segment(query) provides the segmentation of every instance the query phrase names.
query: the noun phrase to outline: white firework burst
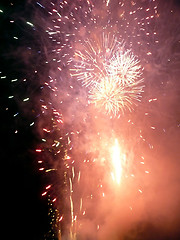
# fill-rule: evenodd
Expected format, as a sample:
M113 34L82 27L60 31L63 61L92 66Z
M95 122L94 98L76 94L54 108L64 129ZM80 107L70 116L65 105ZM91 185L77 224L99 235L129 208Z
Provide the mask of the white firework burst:
M122 84L124 85L134 83L140 80L142 76L142 67L140 64L140 62L133 53L129 50L125 51L117 51L110 61L108 70L110 75L118 77L118 81Z
M82 82L82 85L88 88L90 102L95 104L96 107L104 109L107 114L112 114L116 116L119 113L124 113L125 109L132 110L134 105L140 100L141 93L143 92L143 80L142 75L143 69L137 57L133 54L131 50L125 50L125 45L122 40L118 42L116 37L110 38L110 34L106 35L104 33L102 39L98 38L97 36L92 39L85 42L81 51L76 51L74 55L73 68L70 68L71 76L75 77Z
M125 110L127 110L132 111L135 104L136 105L138 100L139 101L140 101L143 90L142 79L137 82L125 85L119 82L117 78L109 77L108 78L102 79L101 82L97 83L96 87L95 87L90 91L89 92L89 98L91 103L95 104L96 107L102 111L109 115L117 116L119 114L124 114Z

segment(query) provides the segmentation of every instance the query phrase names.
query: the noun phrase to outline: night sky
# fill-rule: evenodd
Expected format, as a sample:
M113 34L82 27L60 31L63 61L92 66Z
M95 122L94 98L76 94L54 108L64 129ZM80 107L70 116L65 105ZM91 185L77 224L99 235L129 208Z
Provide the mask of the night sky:
M0 75L1 93L0 97L1 135L1 146L0 151L1 157L3 178L1 183L5 188L5 192L2 193L2 197L5 203L5 217L4 222L8 229L4 234L6 239L12 239L43 240L50 228L51 219L48 215L49 210L48 197L42 197L42 194L49 180L38 170L39 167L37 163L39 156L35 150L38 146L42 146L40 129L41 96L46 96L46 99L50 98L50 93L44 91L42 87L49 74L52 65L45 63L47 56L46 42L44 42L44 33L37 22L37 15L35 16L37 5L34 1L16 1L4 1L0 3L0 54ZM145 221L140 221L132 227L131 232L125 239L130 240L171 240L180 239L180 159L179 145L180 135L179 131L180 127L180 113L179 109L180 93L179 72L180 66L180 29L173 29L171 34L177 34L177 40L172 45L170 50L172 58L169 64L165 65L160 53L154 64L147 63L145 69L145 73L150 82L146 85L146 89L149 95L144 97L144 102L148 99L158 97L159 100L148 107L147 111L152 111L152 115L147 122L141 122L139 118L133 115L135 122L138 118L138 124L145 124L145 130L149 123L153 123L157 129L153 134L144 130L146 137L156 146L153 154L149 158L149 165L152 170L153 187L147 184L149 188L157 198L153 207L153 211L159 212L156 207L163 205L164 209L156 217L155 225L148 217ZM180 1L170 1L173 9L180 15ZM159 225L156 223L161 219L168 218L173 213L168 222L164 221ZM153 200L148 197L147 204L153 205ZM114 124L114 130L118 129L118 119ZM158 77L153 67L155 64L158 70ZM141 117L145 110L139 110L139 116ZM163 87L159 83L165 79ZM31 21L35 24L35 28L30 25ZM84 240L89 239L93 240L93 238L79 238ZM67 122L68 129L72 122ZM39 17L46 16L45 12ZM58 239L49 237L45 239ZM180 16L179 19L179 27L180 28ZM55 176L50 177L54 180ZM165 229L162 227L164 222ZM148 105L144 103L145 108ZM51 116L50 112L47 118ZM157 197L162 194L163 197ZM79 127L78 123L75 127ZM154 79L156 75L156 82Z
M35 59L35 56L28 52L27 46L37 45L34 34L34 31L27 27L25 23L24 18L32 20L33 6L26 1L1 1L0 7L3 12L0 16L0 28L1 34L0 39L1 73L1 77L6 76L6 79L1 78L1 87L2 91L1 96L1 135L2 139L1 148L1 155L2 167L5 171L6 176L4 180L6 188L4 195L4 199L7 205L5 227L6 225L6 238L11 239L15 238L22 239L42 239L49 226L47 201L41 198L41 192L43 183L36 164L34 150L37 143L36 133L29 126L35 116L34 111L34 107L30 106L31 111L27 114L23 114L29 106L23 106L22 100L29 90L31 96L36 95L39 87L38 78L31 78L31 73L40 59ZM11 79L21 79L22 83L25 78L28 78L28 83L24 82L24 85L18 84L12 85ZM26 55L29 62L23 63L21 52ZM20 97L12 98L7 98L14 95L15 92ZM16 19L14 24L9 21ZM14 36L18 36L20 39L14 39Z

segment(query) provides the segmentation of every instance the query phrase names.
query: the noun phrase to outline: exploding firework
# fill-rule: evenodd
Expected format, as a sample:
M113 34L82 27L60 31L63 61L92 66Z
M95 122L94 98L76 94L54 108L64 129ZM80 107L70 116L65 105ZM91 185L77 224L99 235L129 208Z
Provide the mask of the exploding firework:
M88 86L93 87L98 83L100 82L102 78L104 78L112 72L111 65L111 61L113 60L114 62L114 56L116 52L124 48L124 44L122 42L118 42L116 37L109 34L107 34L107 35L103 33L102 38L100 38L94 37L94 38L90 40L91 39L86 40L82 45L83 45L83 50L75 52L73 61L72 61L74 65L71 69L71 76L78 78L76 79L80 81L81 81L83 86L90 87Z
M75 61L74 68L71 69L71 76L75 76L79 80L83 82L81 83L87 87L96 85L96 83L102 81L100 80L108 75L114 76L118 76L118 81L124 84L132 83L136 81L141 78L142 72L142 66L140 65L140 61L136 59L136 58L130 50L124 51L124 45L122 42L118 42L116 38L112 37L114 38L110 44L107 36L103 37L104 41L102 47L103 48L97 48L88 40L85 45L85 53L78 51L75 54Z
M142 81L138 81L138 82L126 85L119 83L117 79L112 77L109 77L104 79L99 83L97 85L90 93L90 96L89 96L91 103L95 104L95 106L99 109L104 110L106 114L116 116L121 113L123 114L124 113L126 109L130 111L132 111L134 106L138 100L139 102L140 100L142 91L143 93L143 88Z
M71 68L71 76L75 77L82 82L82 85L89 88L89 96L90 102L95 104L95 106L101 109L105 109L106 114L113 114L115 117L118 113L122 113L126 110L132 111L135 100L140 100L140 96L143 91L143 84L142 73L143 69L139 61L133 53L129 50L125 50L125 45L122 41L118 42L114 35L113 38L110 38L110 34L103 34L102 40L96 39L96 41L91 41L89 40L85 42L83 51L78 51L75 53L74 68Z
M141 79L142 74L142 70L143 70L140 64L140 61L137 59L136 58L130 50L128 50L124 52L120 51L117 51L114 56L113 56L109 65L109 74L113 76L117 76L118 77L118 81L124 85L134 83L138 80Z

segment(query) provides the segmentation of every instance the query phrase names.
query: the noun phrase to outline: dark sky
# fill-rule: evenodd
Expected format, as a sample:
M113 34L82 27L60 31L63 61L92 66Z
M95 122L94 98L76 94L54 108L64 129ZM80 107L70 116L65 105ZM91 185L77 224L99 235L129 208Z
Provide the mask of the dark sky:
M41 62L45 55L35 30L26 24L25 20L31 22L33 16L35 5L30 1L5 1L0 3L0 9L4 12L0 14L0 81L1 93L0 97L1 145L0 151L1 157L3 179L1 184L5 186L5 192L1 193L4 201L6 214L4 222L8 229L5 234L7 239L16 238L30 240L41 240L49 228L48 207L47 197L43 199L41 195L45 185L44 179L38 170L37 163L37 155L35 152L36 147L39 143L39 139L37 135L37 131L31 124L38 116L40 105L36 104L37 96L41 96L41 69L44 69ZM166 139L159 133L152 137L152 141L157 144L162 141L164 145L159 148L159 155L162 162L162 157L166 156L168 160L172 158L179 158L177 147L177 143L179 136L174 126L178 126L179 117L178 104L179 106L178 88L175 92L170 81L167 85L165 92L173 90L169 101L165 101L166 107L162 104L166 98L164 95L159 103L162 110L172 117L169 122L163 122L167 129L167 134ZM141 239L144 240L152 239L157 240L167 240L180 239L180 222L179 217L176 217L173 224L174 230L168 235L150 222L140 222L135 231L138 236L137 240ZM167 174L168 178L179 187L178 171L174 176L171 174ZM172 172L180 167L177 159L172 168ZM176 9L180 8L180 2L177 0L173 2ZM28 97L32 99L29 104L22 100ZM33 73L38 65L40 70L37 75ZM157 180L157 190L162 182ZM18 79L18 82L12 83L12 79ZM162 124L157 118L157 126ZM180 191L172 191L174 195ZM174 46L175 50L179 51L178 47ZM169 136L170 142L165 141ZM167 148L174 152L168 152ZM179 210L179 206L177 206L177 213ZM159 169L154 170L160 173ZM173 96L176 91L177 96ZM162 174L163 179L166 174ZM49 69L46 67L47 74ZM179 83L175 86L179 87ZM136 239L128 237L128 239ZM176 200L175 204L179 203Z
M0 54L1 88L0 104L1 126L1 146L0 150L3 175L3 183L6 192L2 193L6 208L4 222L6 229L6 239L35 239L33 240L43 239L43 235L47 232L49 225L47 214L48 214L48 208L47 201L41 198L42 184L41 177L37 169L36 158L34 150L37 143L35 135L29 126L36 114L23 115L24 106L18 104L25 96L29 90L33 97L32 86L32 82L29 81L30 77L26 73L28 72L27 67L32 70L35 66L35 60L32 55L31 66L27 66L19 57L22 51L27 51L27 47L32 47L33 36L34 32L31 28L27 29L24 19L31 20L33 6L26 1L1 1L0 9L4 12L0 14ZM20 83L12 85L12 79L20 79ZM24 82L24 86L22 83L24 78L28 78L28 83ZM7 98L14 95L16 93L17 98ZM37 77L36 85L37 89L39 86ZM14 39L14 36L18 36L20 39ZM36 91L36 88L33 87L33 91ZM9 22L14 20L14 22Z

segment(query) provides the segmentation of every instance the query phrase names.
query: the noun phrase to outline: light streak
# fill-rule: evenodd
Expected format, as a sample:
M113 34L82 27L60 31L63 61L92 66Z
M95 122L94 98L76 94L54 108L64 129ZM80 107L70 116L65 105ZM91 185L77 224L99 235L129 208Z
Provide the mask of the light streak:
M70 194L70 199L71 213L71 219L72 225L73 227L74 215L74 210L72 197Z
M45 196L47 193L47 192L45 192L41 194L43 195L41 196Z
M40 153L41 151L42 153L42 149L36 149L36 152Z

